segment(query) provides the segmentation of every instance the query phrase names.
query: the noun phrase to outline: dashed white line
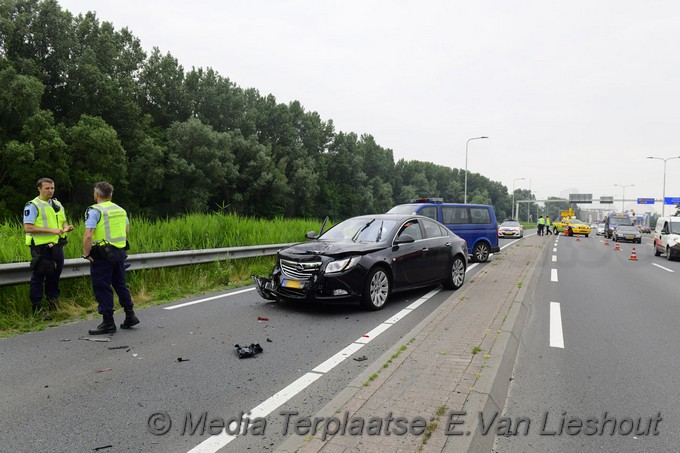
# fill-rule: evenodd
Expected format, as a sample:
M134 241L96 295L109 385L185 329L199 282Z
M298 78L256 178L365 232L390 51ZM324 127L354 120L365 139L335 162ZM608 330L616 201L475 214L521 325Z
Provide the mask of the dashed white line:
M557 252L557 248L553 248L553 251L554 253Z
M557 262L557 257L556 255L552 255L552 262Z
M662 266L655 263L651 263L651 264L664 270L668 272L674 273L673 272L675 271Z
M551 281L554 282L558 282L558 274L557 269L551 269Z
M560 303L550 301L550 347L564 348L564 344L563 335L561 315Z

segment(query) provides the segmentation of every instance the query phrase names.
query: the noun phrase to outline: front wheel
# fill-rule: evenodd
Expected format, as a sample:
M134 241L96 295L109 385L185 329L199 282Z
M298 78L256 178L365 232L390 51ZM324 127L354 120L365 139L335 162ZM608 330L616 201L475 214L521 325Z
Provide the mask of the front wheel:
M653 244L654 250L654 256L658 256L657 257L661 255L661 253L657 248L656 243Z
M488 260L490 250L488 245L483 242L479 242L473 249L473 256L476 262L484 262Z
M672 261L673 259L672 251L671 250L669 246L667 246L666 249L666 257L668 261Z
M587 234L585 234L585 238L588 238L589 235Z
M450 272L446 279L442 282L445 289L453 290L457 290L462 286L464 282L466 269L464 260L460 256L456 256L453 260L451 267Z
M377 267L370 271L365 282L361 302L363 307L369 310L374 311L382 309L388 298L390 293L390 281L389 277L383 268Z

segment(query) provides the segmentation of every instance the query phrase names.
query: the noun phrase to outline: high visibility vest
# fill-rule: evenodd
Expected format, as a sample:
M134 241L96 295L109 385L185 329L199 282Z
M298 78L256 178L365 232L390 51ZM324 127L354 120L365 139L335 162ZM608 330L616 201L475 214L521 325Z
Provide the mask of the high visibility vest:
M38 215L33 226L45 228L59 228L58 217L50 203L42 200L38 197L35 198L28 203L35 205L38 211ZM60 235L52 233L26 233L25 238L26 245L42 245L50 243L57 243Z
M118 248L124 248L126 244L126 225L127 215L125 210L119 206L109 201L106 201L101 203L93 205L89 208L97 209L102 215L95 229L93 237L93 241L95 245L100 245L104 243L108 243Z
M547 227L548 225L548 228L551 224L551 223L550 219L546 219L546 223L545 223Z
M57 228L62 228L66 221L65 209L57 199L53 198L52 200L54 204L58 206L60 210L56 213L57 221ZM66 232L65 232L59 237L64 238L67 236Z
M543 218L539 218L538 222L540 225L544 225L545 223L545 219Z

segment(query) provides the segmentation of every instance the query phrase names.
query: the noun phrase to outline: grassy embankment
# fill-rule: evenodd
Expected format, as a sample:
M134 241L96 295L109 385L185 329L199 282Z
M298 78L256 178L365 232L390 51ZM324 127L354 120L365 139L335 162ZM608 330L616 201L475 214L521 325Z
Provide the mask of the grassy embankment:
M195 215L166 220L154 221L131 218L130 254L284 243L303 241L305 232L312 230L319 231L321 220L283 219L265 220L218 214ZM160 304L190 295L200 294L249 284L252 274L268 275L274 263L274 257L251 258L172 268L127 271L127 279L136 307ZM0 286L0 336L9 336L24 332L37 330L69 320L84 319L97 314L97 307L88 278L61 279L61 298L60 308L52 314L53 321L44 321L31 314L28 284ZM15 223L0 224L0 263L18 262L31 260L29 250L24 244L23 225ZM69 242L65 248L65 258L80 258L82 250L83 223L75 223L75 230L69 234Z

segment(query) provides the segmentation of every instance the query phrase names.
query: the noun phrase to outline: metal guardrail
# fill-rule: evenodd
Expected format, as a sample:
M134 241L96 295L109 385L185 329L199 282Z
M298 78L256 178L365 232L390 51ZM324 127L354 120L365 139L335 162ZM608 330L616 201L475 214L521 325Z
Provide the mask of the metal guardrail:
M296 243L288 243L284 244L276 244L225 248L137 254L129 255L125 263L130 264L129 270L137 270L189 265L213 262L229 259L236 259L274 255L278 250ZM0 264L0 286L30 282L31 272L28 261L19 263ZM61 279L90 276L90 265L83 259L65 259Z

